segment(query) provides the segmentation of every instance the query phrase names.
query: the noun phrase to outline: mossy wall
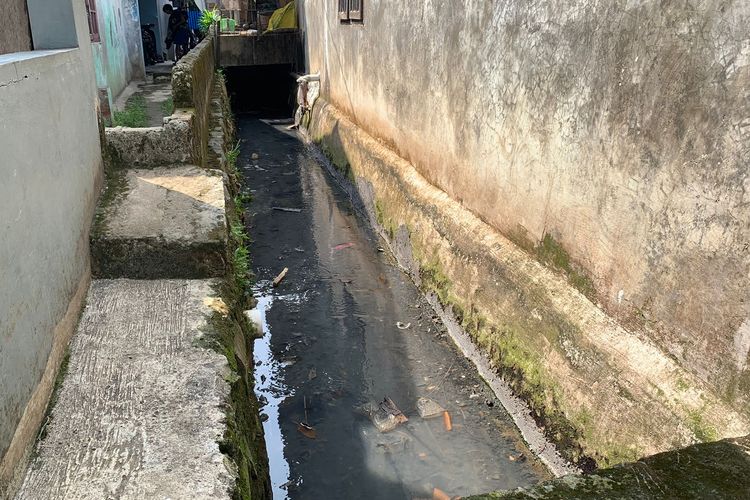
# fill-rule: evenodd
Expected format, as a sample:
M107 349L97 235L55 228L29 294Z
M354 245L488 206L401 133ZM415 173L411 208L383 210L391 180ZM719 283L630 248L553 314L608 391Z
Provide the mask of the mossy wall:
M208 144L210 131L211 105L214 89L214 77L217 66L215 58L215 43L212 35L208 35L196 47L176 63L172 71L172 89L173 101L175 109L181 109L192 110L194 117L192 128L192 154L194 163L205 167L208 161Z
M373 223L381 227L403 265L426 291L433 292L448 306L504 379L526 400L540 424L571 460L585 467L618 463L715 436L738 435L749 430L747 415L738 414L670 358L648 342L630 333L590 301L590 283L551 234L524 249L507 239L446 194L428 183L411 165L378 140L373 139L321 98L313 109L309 129L313 140L341 173L350 180L367 207ZM680 387L677 380L690 381Z
M568 498L583 499L638 499L642 500L672 498L677 499L702 499L717 498L736 499L747 498L750 491L750 435L742 438L695 445L682 449L663 453L617 467L598 471L594 474L583 476L570 476L541 483L537 486L519 491L490 493L485 495L472 496L469 500L514 499L535 499L539 500Z

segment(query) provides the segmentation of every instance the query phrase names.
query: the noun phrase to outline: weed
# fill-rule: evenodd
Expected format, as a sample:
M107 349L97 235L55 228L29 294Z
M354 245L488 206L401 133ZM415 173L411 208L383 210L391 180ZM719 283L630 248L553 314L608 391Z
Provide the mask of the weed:
M237 161L240 154L240 150L241 140L238 140L234 147L229 151L226 154L227 163L231 171L237 172Z
M161 103L161 109L164 116L171 116L174 111L174 102L172 97L170 96L169 98Z
M215 9L211 10L207 9L203 11L199 20L199 29L204 35L207 34L211 26L215 24L220 22L221 18L220 10Z
M114 126L119 126L135 128L146 127L148 123L148 116L146 110L145 100L143 96L139 94L134 94L127 102L124 109L121 111L114 111L113 116L113 120Z

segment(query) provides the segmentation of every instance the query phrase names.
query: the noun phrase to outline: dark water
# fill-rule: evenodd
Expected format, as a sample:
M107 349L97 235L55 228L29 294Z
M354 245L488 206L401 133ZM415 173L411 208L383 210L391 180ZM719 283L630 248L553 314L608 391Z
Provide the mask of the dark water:
M465 495L530 485L548 476L542 467L534 461L509 418L468 362L460 356L411 281L397 268L365 221L356 215L348 198L295 135L254 117L240 116L237 121L243 148L239 163L254 200L247 208L254 270L258 281L256 293L267 330L264 338L256 342L257 394L268 402L262 410L269 416L265 426L275 498L333 499L374 498L431 498L436 487L450 495ZM387 395L410 419L392 432L381 434L357 406L382 400ZM418 397L430 397L447 409L454 427L448 432L441 417L424 421L415 409ZM290 272L278 288L272 288L270 281L286 266ZM297 423L306 421L315 431L315 440L300 433ZM302 212L283 212L272 207L296 208ZM397 322L411 326L399 330Z

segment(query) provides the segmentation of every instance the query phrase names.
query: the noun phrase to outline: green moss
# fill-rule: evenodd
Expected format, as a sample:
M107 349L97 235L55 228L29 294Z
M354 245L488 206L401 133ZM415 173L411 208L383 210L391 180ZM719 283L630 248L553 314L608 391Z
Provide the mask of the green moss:
M592 281L587 276L572 265L570 257L566 250L548 232L539 244L535 250L535 254L538 260L547 265L565 273L568 278L568 282L586 296L591 299L595 299L595 288Z
M135 94L128 99L123 110L113 112L113 122L115 126L133 127L134 128L146 127L148 123L148 116L144 97L140 94Z
M593 474L580 476L567 476L541 483L528 489L493 493L469 497L473 500L482 499L597 499L606 498L617 499L710 498L746 498L750 487L750 463L747 458L746 450L750 445L750 436L736 440L730 440L694 445L686 448L658 454L630 463L598 471Z
M704 421L701 411L694 410L687 413L689 414L686 423L697 439L703 442L708 442L717 440L719 436L717 431L711 425Z
M38 440L42 440L46 438L48 425L52 419L52 412L59 398L59 392L63 382L68 373L70 360L70 351L69 347L66 347L53 387L49 402L45 410L45 415L42 421L42 425L39 431ZM35 447L34 454L38 452Z
M326 143L320 142L319 144L324 155L334 168L342 174L345 178L351 182L355 182L355 176L352 168L344 152L339 149L341 148L332 148Z
M690 386L687 381L686 381L682 378L678 378L677 382L676 380L676 385L677 389L681 391L685 391L689 389L691 387Z
M94 238L106 230L106 216L110 207L127 193L127 187L126 171L115 168L105 168L105 176L104 185L97 205L91 238Z

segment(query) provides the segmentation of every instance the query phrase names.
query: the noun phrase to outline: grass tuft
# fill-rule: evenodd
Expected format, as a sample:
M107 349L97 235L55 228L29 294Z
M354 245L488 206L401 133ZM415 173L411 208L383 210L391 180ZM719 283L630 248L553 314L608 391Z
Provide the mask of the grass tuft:
M123 110L121 111L114 111L113 116L113 122L114 126L119 126L137 128L146 127L148 123L148 116L146 110L145 100L143 96L139 94L136 94L129 98Z

